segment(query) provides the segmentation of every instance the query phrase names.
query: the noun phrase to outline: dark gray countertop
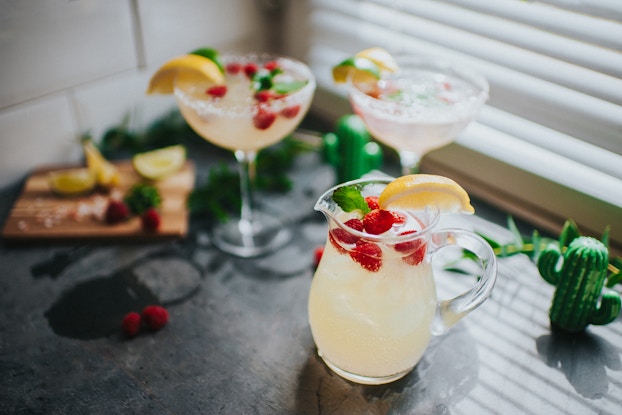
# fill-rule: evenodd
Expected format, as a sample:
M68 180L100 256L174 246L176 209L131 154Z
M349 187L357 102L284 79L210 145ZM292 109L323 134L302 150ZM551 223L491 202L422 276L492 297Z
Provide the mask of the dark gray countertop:
M383 386L362 386L347 382L330 372L316 355L307 319L307 296L313 273L313 248L324 243L326 230L324 219L311 209L318 195L333 183L332 171L311 156L298 161L294 192L271 201L276 208L295 201L294 226L297 234L292 244L271 256L250 260L237 260L213 249L199 220L193 220L190 234L183 240L151 244L0 246L0 413L19 414L485 414L619 414L622 403L622 319L603 327L591 326L582 336L565 336L551 333L547 312L554 289L540 278L528 257L518 256L499 260L499 278L491 299L442 337L436 338L415 370L402 380ZM128 340L120 333L121 316L151 303L163 303L170 312L170 322L163 330ZM502 239L508 232L486 219L486 208L481 216L446 220ZM443 293L467 283L453 278L438 285ZM1 201L11 200L11 194L3 194Z

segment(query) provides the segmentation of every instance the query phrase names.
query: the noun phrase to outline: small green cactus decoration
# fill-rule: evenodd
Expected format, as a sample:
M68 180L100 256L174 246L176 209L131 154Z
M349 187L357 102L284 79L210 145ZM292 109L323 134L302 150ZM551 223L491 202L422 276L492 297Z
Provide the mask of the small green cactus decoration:
M360 178L363 175L374 169L378 169L382 166L383 156L382 151L379 145L371 140L371 136L359 116L351 114L342 117L337 121L336 132L324 134L324 154L327 161L335 167L338 181L343 182Z
M617 318L621 308L621 300L618 292L610 291L601 294L607 273L608 261L608 250L605 244L591 237L573 235L569 236L564 231L561 246L557 244L550 244L541 252L537 262L538 269L542 277L549 283L557 287L554 294L549 314L552 326L570 332L579 332L585 329L589 324L600 325L608 324ZM567 249L562 256L562 251L567 245Z

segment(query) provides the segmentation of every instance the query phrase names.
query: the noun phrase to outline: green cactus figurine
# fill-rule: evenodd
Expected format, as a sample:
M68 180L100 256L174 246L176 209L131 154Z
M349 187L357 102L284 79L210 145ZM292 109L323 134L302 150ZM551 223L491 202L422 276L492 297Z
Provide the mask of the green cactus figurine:
M545 248L538 258L537 267L542 277L549 283L557 287L554 294L549 314L552 326L570 332L579 332L585 329L589 324L602 325L612 322L619 314L621 307L621 299L617 292L606 292L601 294L608 267L608 249L603 243L591 237L578 236L570 242L564 255L561 265L557 265L562 255L560 247L556 244L552 244Z
M341 117L337 122L335 133L328 133L324 135L324 154L327 161L335 167L338 181L343 182L359 178L370 171L381 167L383 159L382 151L379 145L371 140L371 136L359 116L351 114Z

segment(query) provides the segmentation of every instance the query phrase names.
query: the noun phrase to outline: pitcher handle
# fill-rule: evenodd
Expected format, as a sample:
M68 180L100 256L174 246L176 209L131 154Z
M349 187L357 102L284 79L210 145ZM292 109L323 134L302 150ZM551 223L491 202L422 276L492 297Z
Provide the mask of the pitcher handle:
M445 229L434 232L431 236L431 241L429 245L429 254L433 254L440 249L449 246L458 246L473 253L477 256L482 271L475 285L465 292L451 299L439 301L437 307L432 329L433 335L440 335L445 333L462 318L482 304L490 295L495 283L497 275L497 264L496 257L490 245L481 237L470 231L458 229Z

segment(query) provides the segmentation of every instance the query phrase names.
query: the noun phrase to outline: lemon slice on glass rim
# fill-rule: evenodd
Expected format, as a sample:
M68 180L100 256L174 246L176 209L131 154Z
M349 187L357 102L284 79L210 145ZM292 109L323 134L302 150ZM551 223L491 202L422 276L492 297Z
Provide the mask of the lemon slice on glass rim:
M147 94L172 94L174 91L174 84L177 77L181 76L185 79L191 79L199 81L209 81L217 85L224 84L224 76L217 63L207 57L194 54L188 54L173 58L163 64L151 77L147 91Z
M426 174L413 174L400 177L390 182L380 194L378 200L380 208L385 209L398 208L412 210L421 210L428 206L436 206L441 213L457 213L474 214L474 209L470 202L470 198L467 192L457 183L453 180L443 176Z
M359 52L354 56L361 58L365 58L370 60L376 64L379 68L382 73L382 71L391 72L395 72L399 70L398 64L390 53L386 50L380 47L372 47Z
M334 82L339 83L344 83L350 80L357 82L372 82L380 79L380 70L377 64L369 59L360 57L350 57L340 63L332 68L332 73Z
M349 80L356 83L363 83L374 82L380 79L383 72L394 72L399 69L396 62L389 52L382 48L378 47L375 47L363 50L337 64L332 68L333 80L337 83L344 83Z
M85 167L83 168L74 168L51 171L48 175L48 182L51 189L56 194L69 196L86 194L94 189L97 184L95 174L91 169Z
M153 180L161 179L169 176L178 171L184 165L186 158L186 148L182 145L176 145L137 154L132 159L132 163L134 168L138 174L145 178Z

